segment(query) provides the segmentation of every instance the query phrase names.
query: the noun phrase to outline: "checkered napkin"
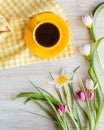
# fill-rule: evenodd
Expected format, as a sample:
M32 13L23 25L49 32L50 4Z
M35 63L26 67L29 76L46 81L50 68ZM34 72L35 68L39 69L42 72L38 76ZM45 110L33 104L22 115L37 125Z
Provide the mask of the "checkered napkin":
M27 24L34 15L38 13L50 11L51 12L53 12L61 16L67 23L68 21L68 20L63 10L59 5L56 0L4 0L0 1L0 68L7 68L19 66L29 64L40 62L57 60L70 57L71 56L75 55L75 51L73 41L71 37L71 39L68 46L66 48L62 53L55 57L50 59L42 58L33 54L29 49L26 44L24 39L24 35L25 29Z

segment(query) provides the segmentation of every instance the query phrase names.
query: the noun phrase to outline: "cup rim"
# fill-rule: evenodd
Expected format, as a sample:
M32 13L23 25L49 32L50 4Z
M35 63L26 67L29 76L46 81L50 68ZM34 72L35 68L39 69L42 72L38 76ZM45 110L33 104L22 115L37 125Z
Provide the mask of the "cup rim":
M46 49L51 49L59 45L61 38L62 35L61 30L59 26L53 22L46 21L42 21L36 25L33 30L33 36L32 34L34 42L38 45L36 46ZM36 37L35 39L35 35L36 29L41 25L45 23L49 23L52 24L58 29L59 33L59 38L57 42L52 46L48 47L47 46L43 46L37 42Z

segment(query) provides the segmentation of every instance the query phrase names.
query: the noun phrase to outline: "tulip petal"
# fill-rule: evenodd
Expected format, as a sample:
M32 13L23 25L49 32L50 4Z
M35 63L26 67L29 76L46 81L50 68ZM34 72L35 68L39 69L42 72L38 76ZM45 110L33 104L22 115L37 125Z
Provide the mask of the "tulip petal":
M79 47L79 52L83 55L88 56L90 53L91 48L90 44L84 44Z
M77 100L81 101L85 101L85 93L81 90L80 90L76 92L76 96Z
M82 20L85 25L86 26L90 28L91 28L93 21L91 16L87 14L88 15L82 16Z
M91 80L93 79L87 78L85 82L85 85L86 89L91 90L94 88L94 82Z
M87 90L86 93L87 98L90 100L92 100L94 96L94 92L92 91Z

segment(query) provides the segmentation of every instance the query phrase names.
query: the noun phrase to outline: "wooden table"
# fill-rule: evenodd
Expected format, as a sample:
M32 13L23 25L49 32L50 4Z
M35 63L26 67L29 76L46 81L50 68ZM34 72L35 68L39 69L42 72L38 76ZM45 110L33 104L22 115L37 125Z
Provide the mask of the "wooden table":
M41 87L46 89L54 94L53 87L50 87L49 83L48 85L49 75L48 71L55 72L64 66L68 67L70 72L76 67L80 64L81 68L79 71L80 76L84 78L87 76L87 70L88 66L86 62L83 57L78 54L77 56L66 60L52 62L35 64L27 66L20 67L6 70L0 70L0 130L56 130L54 126L50 121L28 113L23 110L27 110L42 113L42 109L41 111L35 104L31 103L29 103L26 105L23 104L24 99L13 100L16 95L17 94L24 91L33 91L33 88L32 88L30 83L29 82L30 79L35 83ZM83 24L80 18L83 15L87 13L91 13L94 8L102 1L100 0L87 0L89 1L83 0L58 0L65 10L70 20L73 35L75 43L76 49L80 45L84 43L90 43L91 41L90 35L88 30ZM99 126L99 130L103 130L104 128L104 113L102 113L102 115ZM100 72L100 76L103 80L103 75L101 70ZM104 34L102 27L101 26L100 31ZM74 128L71 129L75 130Z

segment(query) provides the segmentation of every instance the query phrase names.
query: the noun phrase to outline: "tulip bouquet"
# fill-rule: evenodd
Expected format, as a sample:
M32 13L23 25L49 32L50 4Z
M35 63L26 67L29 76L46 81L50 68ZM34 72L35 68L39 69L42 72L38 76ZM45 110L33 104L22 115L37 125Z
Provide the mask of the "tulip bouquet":
M49 83L49 84L54 86L57 96L57 98L47 91L37 86L32 82L30 83L34 86L35 92L24 92L17 95L16 98L26 97L26 99L25 103L32 101L36 103L40 108L46 112L47 116L46 116L31 112L32 113L41 116L50 120L57 126L57 130L71 130L71 128L70 124L74 125L75 129L80 130L87 130L85 129L92 130L97 130L100 117L103 108L104 100L104 96L103 89L98 76L95 65L96 59L97 49L100 44L104 38L96 39L94 31L95 29L94 25L96 20L97 13L101 10L102 6L104 7L104 3L103 2L95 11L93 16L87 15L81 18L84 23L90 30L93 42L93 45L88 44L84 44L81 46L79 48L80 53L85 56L85 57L89 64L88 74L88 78L84 79L80 79L78 75L77 75L77 71L79 68L79 66L72 71L70 75L66 69L67 68L62 69L60 74L56 74L50 73L50 75L52 79ZM79 82L78 81L79 86L77 92L74 88L74 84L75 76L77 76ZM83 124L83 120L85 120L86 124L87 125Z

